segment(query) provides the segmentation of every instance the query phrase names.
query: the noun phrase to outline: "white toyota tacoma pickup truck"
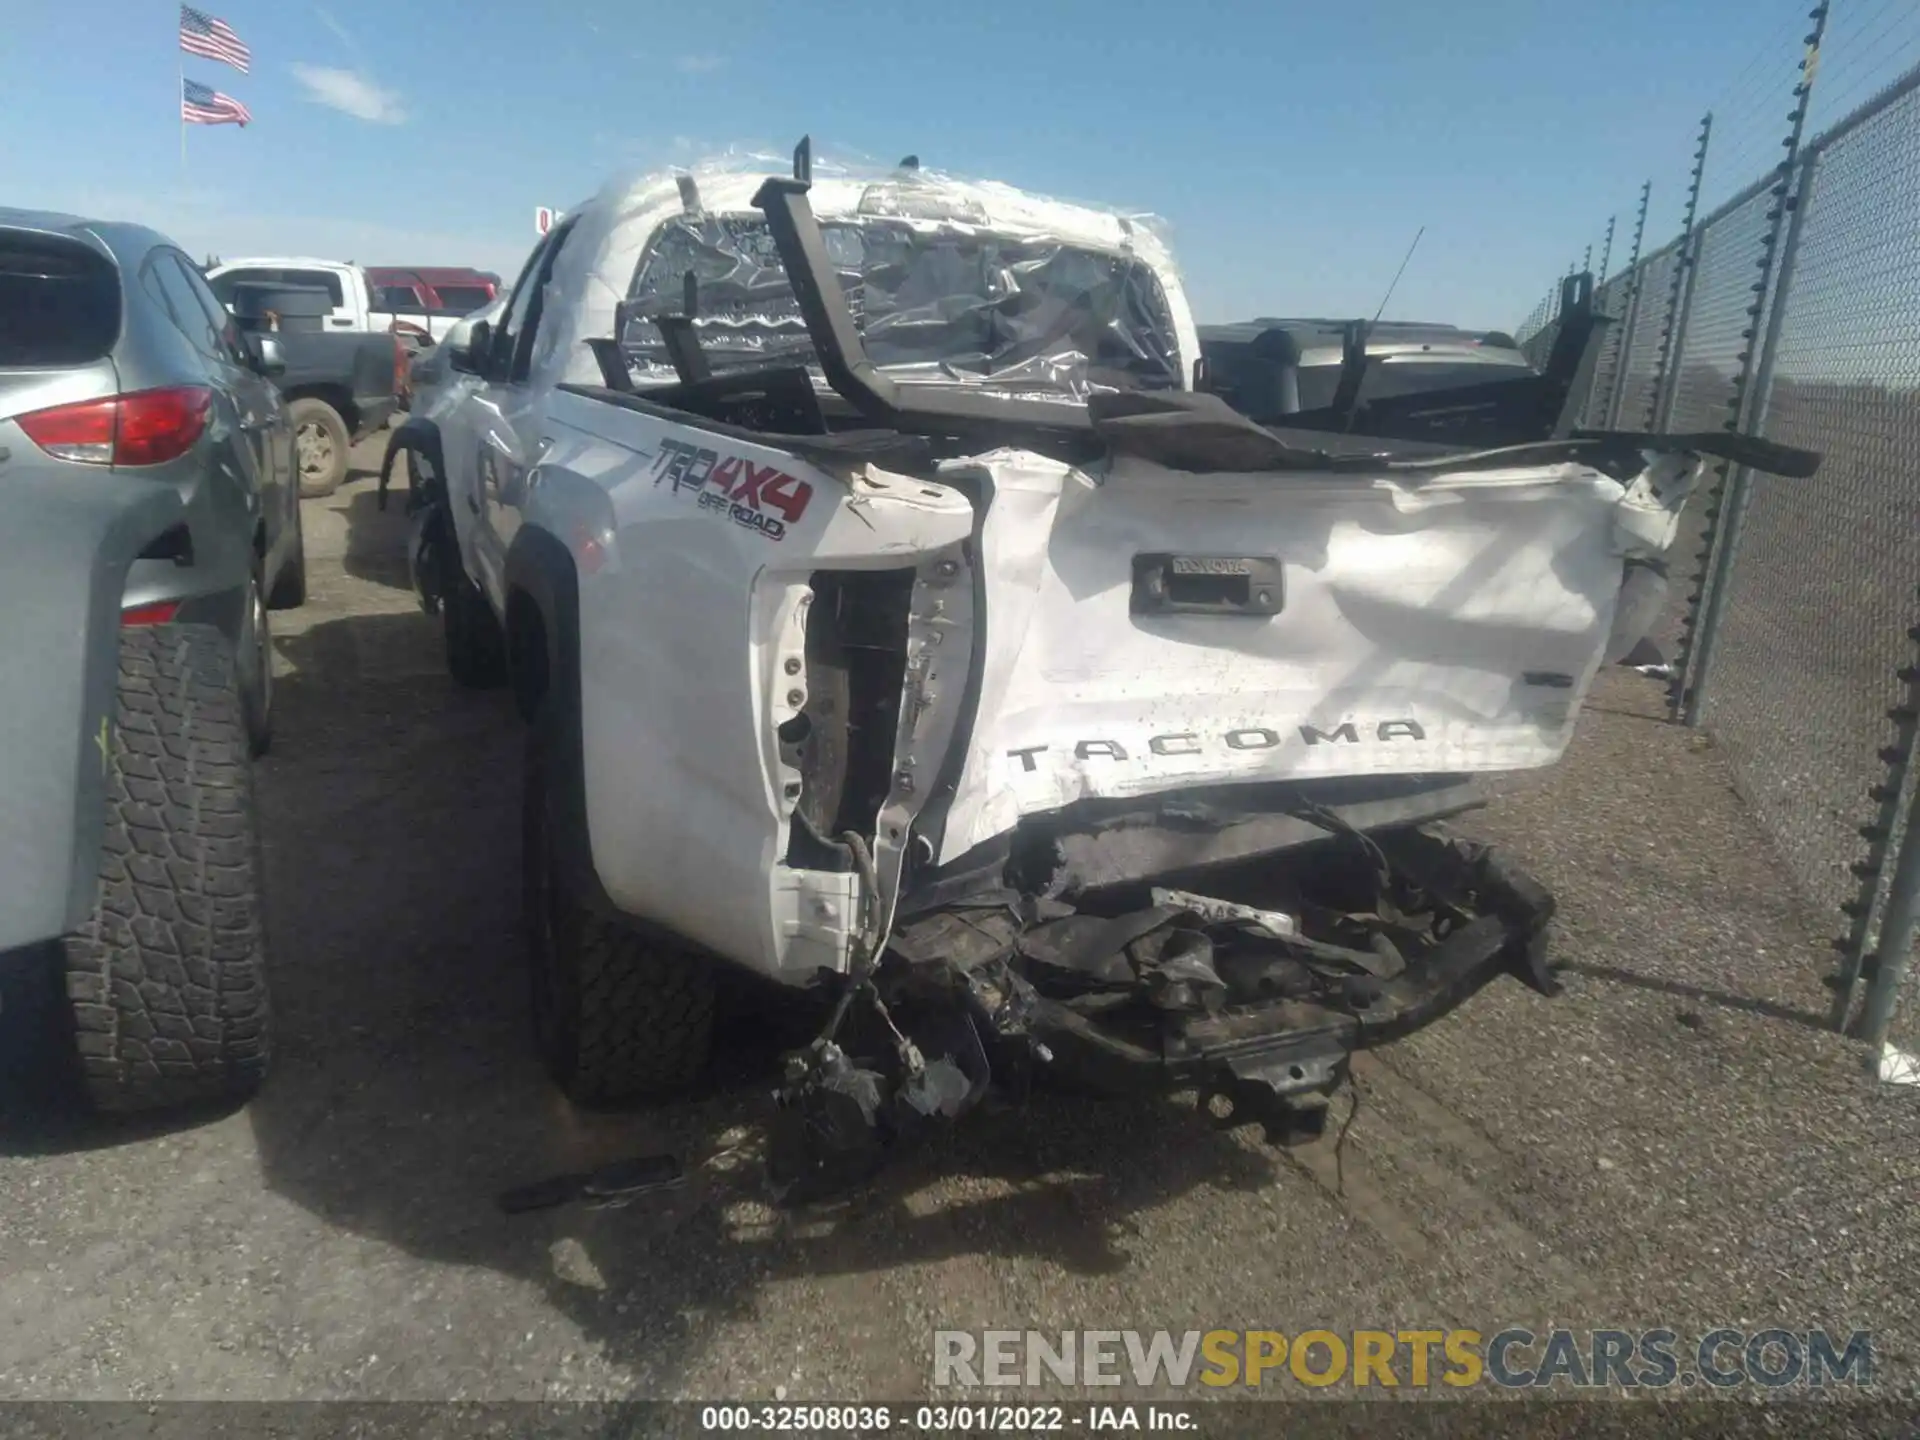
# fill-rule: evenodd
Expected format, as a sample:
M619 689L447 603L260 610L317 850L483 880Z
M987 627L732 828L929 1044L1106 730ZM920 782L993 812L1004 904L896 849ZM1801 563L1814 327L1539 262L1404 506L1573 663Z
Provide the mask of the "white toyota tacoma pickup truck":
M1598 668L1633 645L1646 617L1618 604L1628 572L1666 547L1704 453L1806 475L1817 457L1734 437L1575 432L1601 323L1576 292L1546 371L1369 403L1365 326L1354 325L1332 406L1261 427L1195 386L1199 341L1171 255L1147 223L920 171L815 179L804 141L790 175L718 165L616 185L566 215L533 253L503 312L473 325L447 379L390 442L409 462L415 580L459 681L509 684L529 725L523 866L539 1045L558 1084L582 1104L670 1093L702 1073L720 969L755 971L821 1011L817 1040L788 1058L769 1155L778 1187L793 1197L847 1183L928 1126L1047 1071L1097 1086L1197 1091L1214 1124L1261 1123L1277 1143L1314 1136L1353 1053L1430 1022L1503 971L1552 992L1543 950L1552 899L1503 854L1448 834L1437 822L1475 804L1474 777L1555 763Z

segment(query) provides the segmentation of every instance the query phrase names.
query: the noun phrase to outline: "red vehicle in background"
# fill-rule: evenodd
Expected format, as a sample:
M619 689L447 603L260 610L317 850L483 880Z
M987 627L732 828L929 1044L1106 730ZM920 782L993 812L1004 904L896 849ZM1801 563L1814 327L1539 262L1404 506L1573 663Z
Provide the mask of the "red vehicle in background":
M410 358L436 343L454 321L486 306L496 297L501 283L498 275L465 267L367 267L365 274L374 309L394 315L391 329L405 347ZM400 399L403 408L410 408L410 385L403 385Z
M483 308L495 298L500 284L498 275L463 267L367 267L365 274L375 309L397 315L395 329L411 337L416 349L435 343L452 321Z
M388 298L406 300L432 311L445 311L457 318L481 309L496 297L500 282L496 274L463 267L367 267L367 278L379 301L383 292L393 291Z

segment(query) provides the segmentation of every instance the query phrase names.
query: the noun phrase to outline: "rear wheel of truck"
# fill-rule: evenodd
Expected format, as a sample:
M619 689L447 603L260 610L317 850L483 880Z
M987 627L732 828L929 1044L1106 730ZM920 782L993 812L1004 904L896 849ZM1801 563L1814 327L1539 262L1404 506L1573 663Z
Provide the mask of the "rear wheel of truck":
M230 646L216 630L198 625L123 630L114 718L97 739L105 769L105 809L98 896L88 924L62 943L62 967L86 1098L99 1110L121 1112L248 1098L263 1080L270 1054L261 888L245 706Z
M347 476L351 438L342 416L324 400L307 397L293 401L290 408L300 498L322 498L332 494Z
M578 726L569 735L548 704L529 733L523 813L523 896L530 951L533 1014L540 1055L551 1077L572 1102L586 1109L668 1099L689 1091L705 1072L711 1047L716 985L711 960L668 940L645 934L587 904L575 866L587 864L585 835L564 833L584 824L578 790L567 794L567 776L578 777Z

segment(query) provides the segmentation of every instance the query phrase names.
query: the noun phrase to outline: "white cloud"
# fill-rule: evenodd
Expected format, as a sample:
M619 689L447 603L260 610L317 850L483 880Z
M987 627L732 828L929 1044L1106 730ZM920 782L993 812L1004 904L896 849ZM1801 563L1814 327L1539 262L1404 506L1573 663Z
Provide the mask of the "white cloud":
M694 75L710 73L723 67L726 62L724 57L708 54L692 54L679 56L674 63L676 68L681 74Z
M308 99L367 122L394 125L404 123L407 117L398 92L386 89L357 71L296 63L291 68L296 78L306 90Z

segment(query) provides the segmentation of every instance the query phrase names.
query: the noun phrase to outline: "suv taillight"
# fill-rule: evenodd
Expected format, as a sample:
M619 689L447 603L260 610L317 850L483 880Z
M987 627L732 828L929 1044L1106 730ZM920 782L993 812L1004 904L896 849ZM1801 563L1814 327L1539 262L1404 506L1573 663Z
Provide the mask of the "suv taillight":
M185 454L205 431L213 395L207 387L185 386L144 391L50 408L15 417L20 429L41 449L57 458L85 463L128 467L161 464Z

